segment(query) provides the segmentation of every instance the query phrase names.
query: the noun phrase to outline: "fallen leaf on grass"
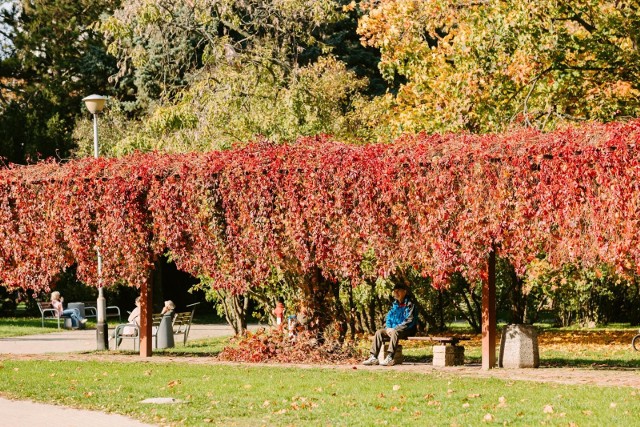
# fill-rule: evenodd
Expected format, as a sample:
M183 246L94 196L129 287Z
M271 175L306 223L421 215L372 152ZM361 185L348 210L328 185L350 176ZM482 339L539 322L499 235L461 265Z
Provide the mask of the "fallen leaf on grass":
M390 411L394 412L398 412L402 410L401 409L395 406L394 406L390 408Z
M543 409L543 412L547 414L550 414L554 412L553 407L550 405L545 405Z
M496 406L501 407L505 407L507 406L506 402L506 398L504 396L500 396L498 400L499 400L499 404Z
M176 386L177 385L181 384L181 381L179 380L171 380L167 385L168 388L172 388Z
M610 404L610 408L615 408L617 405L617 403L615 402L611 402Z
M262 407L266 407L270 405L270 401L269 400L265 400L262 405Z
M286 409L282 409L274 413L276 414L281 415L286 413L287 411Z
M586 410L582 411L583 414L587 416L589 416L593 415L593 412L590 410Z
M494 416L492 414L488 413L483 417L483 421L488 422L490 422L494 420Z
M402 387L399 385L394 385L393 387L393 391L396 391L400 389Z
M465 403L461 406L464 408L469 408L470 406L471 405L467 402L468 403Z
M471 393L473 394L468 394L468 396L466 397L471 398L475 398L480 397L480 394L476 393Z

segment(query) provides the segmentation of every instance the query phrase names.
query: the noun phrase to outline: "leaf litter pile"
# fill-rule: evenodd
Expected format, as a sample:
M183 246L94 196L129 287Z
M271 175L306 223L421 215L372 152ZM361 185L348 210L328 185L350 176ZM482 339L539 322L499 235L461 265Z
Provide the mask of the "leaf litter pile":
M363 356L361 351L351 342L341 343L328 334L323 342L308 331L302 332L293 337L282 331L261 329L254 333L249 332L244 336L235 340L219 354L219 360L227 361L262 363L266 362L285 363L320 363L324 364L357 363Z

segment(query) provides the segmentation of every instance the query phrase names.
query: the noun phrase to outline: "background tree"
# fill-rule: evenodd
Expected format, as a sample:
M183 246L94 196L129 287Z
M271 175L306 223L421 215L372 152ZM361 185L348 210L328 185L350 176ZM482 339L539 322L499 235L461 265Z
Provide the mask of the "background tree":
M640 30L640 10L636 1L538 1L534 4L524 0L465 2L454 0L394 0L381 2L367 0L357 3L366 15L360 20L358 30L365 44L378 48L382 55L380 69L386 79L401 83L397 93L391 92L362 107L362 123L381 124L368 129L380 138L424 130L431 132L454 131L494 132L504 130L515 120L540 129L551 129L563 122L586 120L609 121L625 117L637 117L640 107L638 45Z
M0 154L10 161L22 163L29 159L45 158L51 156L66 158L74 146L72 135L75 120L80 111L80 98L94 92L112 93L107 82L108 76L115 72L115 60L107 54L100 35L91 29L90 25L102 14L110 11L119 5L119 1L57 0L50 1L34 0L5 2L0 14L0 26L3 30L4 49L0 64Z
M177 2L139 0L126 3L111 16L105 19L100 27L109 41L109 51L118 58L119 72L115 79L134 81L137 92L137 102L149 111L142 126L111 142L106 148L108 154L118 155L137 150L157 149L179 152L226 148L260 134L273 141L293 140L300 136L327 133L346 138L356 133L348 114L353 109L353 101L370 92L368 77L372 77L378 92L381 80L376 71L377 58L373 49L358 46L355 32L356 14L342 11L340 1L299 0L281 1L209 1ZM84 133L90 128L85 122L82 127ZM80 156L87 149L80 148Z

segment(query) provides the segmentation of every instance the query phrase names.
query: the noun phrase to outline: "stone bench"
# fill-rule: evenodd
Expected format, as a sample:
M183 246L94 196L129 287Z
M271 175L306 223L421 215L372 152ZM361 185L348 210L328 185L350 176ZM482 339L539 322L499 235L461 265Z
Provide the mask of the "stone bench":
M460 341L468 340L471 338L463 337L429 337L413 336L403 339L411 341L427 341L437 343L433 345L433 366L455 366L464 364L464 347L459 345ZM394 360L397 365L403 363L402 345L399 344L394 355ZM382 346L378 355L379 362L382 362L386 357L388 353L388 346Z

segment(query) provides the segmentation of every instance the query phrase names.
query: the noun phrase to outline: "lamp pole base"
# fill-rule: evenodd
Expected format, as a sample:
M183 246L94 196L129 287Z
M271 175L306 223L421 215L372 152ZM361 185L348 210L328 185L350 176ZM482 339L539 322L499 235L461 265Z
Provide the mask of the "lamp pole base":
M108 335L108 324L105 322L101 323L97 323L96 328L97 350L109 350Z

